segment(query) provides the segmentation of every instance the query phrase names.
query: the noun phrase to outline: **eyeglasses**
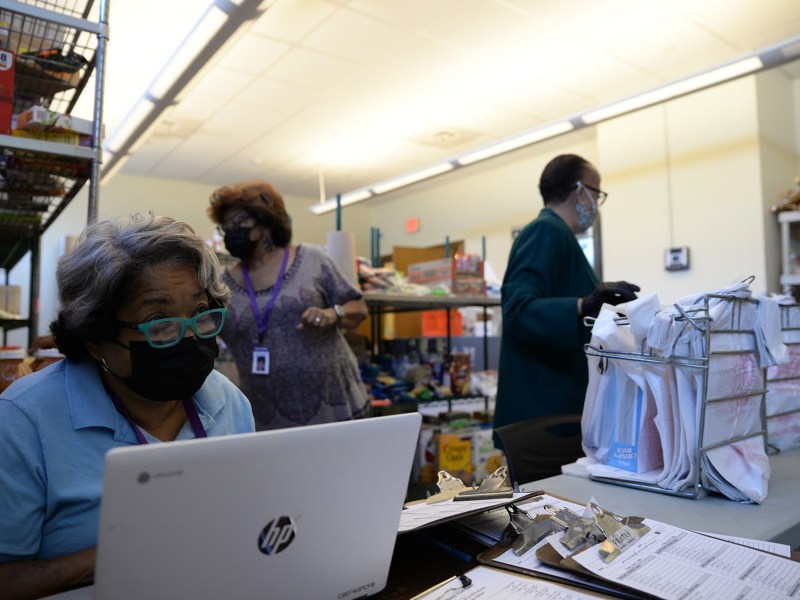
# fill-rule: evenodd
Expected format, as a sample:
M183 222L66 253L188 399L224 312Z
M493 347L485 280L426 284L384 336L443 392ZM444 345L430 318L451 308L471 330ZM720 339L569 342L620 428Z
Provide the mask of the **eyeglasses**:
M582 186L595 193L595 199L598 207L603 205L609 194L601 190L585 183L578 181L576 186Z
M205 339L218 335L222 328L227 314L227 308L216 308L199 313L190 319L180 318L164 318L142 323L134 323L122 321L116 321L123 328L136 330L144 334L149 345L154 348L167 348L177 344L183 339L188 325L197 337Z
M257 225L257 221L255 217L248 215L239 215L230 220L216 226L216 230L221 234L224 235L227 230L240 227L248 228L252 228Z

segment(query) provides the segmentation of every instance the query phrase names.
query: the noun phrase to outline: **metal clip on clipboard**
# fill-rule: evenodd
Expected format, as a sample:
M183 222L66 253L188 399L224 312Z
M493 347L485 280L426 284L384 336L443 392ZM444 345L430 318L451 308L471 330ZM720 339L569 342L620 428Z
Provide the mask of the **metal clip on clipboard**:
M478 488L466 489L457 493L454 497L454 501L482 500L487 499L509 498L513 496L513 489L508 483L508 468L503 465L491 474L486 476Z
M596 523L605 535L605 540L600 544L599 554L604 562L609 563L651 530L648 526L644 525L639 517L626 517L620 520L612 513L607 512L595 503L590 503L589 506L595 517Z
M505 506L510 518L510 523L502 534L501 543L506 546L510 543L516 556L521 556L531 549L545 537L557 529L559 525L544 514L533 517L527 512L519 508L514 504Z
M434 504L446 501L454 497L461 492L469 489L461 480L451 475L446 470L440 470L438 474L437 486L440 491L427 497L425 502L428 504Z
M635 516L621 517L604 509L595 503L588 503L593 516L589 518L582 517L567 508L545 507L550 513L549 518L560 525L566 527L565 535L559 540L572 551L585 544L591 545L600 544L598 551L600 556L604 562L609 563L635 543L639 539L652 530L642 523L643 519Z
M559 508L548 505L544 507L550 514L549 518L566 530L560 541L570 550L574 550L585 543L592 545L603 539L603 533L596 525L595 519L582 517L573 511L567 508Z

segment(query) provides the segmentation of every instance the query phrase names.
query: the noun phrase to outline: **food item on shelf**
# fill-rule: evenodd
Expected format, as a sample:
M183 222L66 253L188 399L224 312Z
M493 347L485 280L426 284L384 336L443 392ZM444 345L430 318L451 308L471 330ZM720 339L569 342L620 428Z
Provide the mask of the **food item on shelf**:
M795 187L785 191L783 195L776 204L771 207L772 212L779 212L800 210L800 176L794 179Z
M82 119L54 111L42 106L33 106L17 115L17 128L24 130L30 129L41 130L71 132L79 134L91 135L93 126L92 122L88 120Z
M79 145L83 136L73 132L52 131L48 130L18 129L11 129L12 136L66 144L75 145Z
M466 353L461 353L457 352L452 354L450 358L450 368L451 388L454 394L463 395L468 395L470 392L470 378L471 364L470 355Z

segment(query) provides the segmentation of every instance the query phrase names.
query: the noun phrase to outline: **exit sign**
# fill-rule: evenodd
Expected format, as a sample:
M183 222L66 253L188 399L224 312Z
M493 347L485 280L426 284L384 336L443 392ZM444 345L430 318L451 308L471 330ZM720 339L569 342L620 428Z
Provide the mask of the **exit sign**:
M406 219L405 230L406 233L415 233L419 231L420 223L420 219L416 217Z

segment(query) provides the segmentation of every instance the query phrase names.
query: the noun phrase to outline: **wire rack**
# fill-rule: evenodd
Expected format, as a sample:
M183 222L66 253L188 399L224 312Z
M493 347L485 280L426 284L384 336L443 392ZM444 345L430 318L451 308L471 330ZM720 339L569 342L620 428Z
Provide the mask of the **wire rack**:
M637 361L666 365L669 370L682 369L700 369L702 374L702 395L699 401L697 429L697 445L692 450L694 465L694 473L680 489L674 490L650 483L613 477L591 475L592 479L619 485L690 498L699 498L709 491L703 483L705 458L712 450L754 437L762 437L766 449L767 441L766 418L766 369L758 369L759 375L736 393L719 393L719 389L710 388L710 376L714 377L716 361L724 357L751 355L758 365L755 323L757 300L708 293L703 299L702 308L687 310L675 305L680 315L675 321L684 321L703 336L700 353L662 357L650 349L645 349L641 352L611 352L586 344L585 349L586 355L600 357L599 369L610 360ZM711 441L706 441L707 418L712 406L743 401L758 403L758 426L738 434ZM713 322L709 302L712 300L730 304L731 316L725 323ZM619 319L618 324L627 326L627 320Z
M770 450L774 452L798 446L800 436L790 433L800 427L800 304L780 305L780 315L782 336L789 352L789 362L769 368L767 372L767 393L766 406L767 434Z
M15 53L13 111L15 115L37 105L61 113L70 114L94 71L98 41L96 35L58 22L14 11L12 6L0 10L0 26L6 38L4 44ZM77 150L70 155L43 152L42 145L31 144L30 149L4 146L0 148L0 234L17 237L38 235L47 228L86 182L90 174L91 157ZM80 19L88 19L94 0L26 0L22 4ZM74 135L69 144L95 146L94 141ZM53 136L35 138L53 141Z
M18 113L34 105L45 106L64 113L70 113L87 82L94 67L97 38L89 32L26 15L0 9L0 23L7 23L8 37L6 45L16 53L14 103L14 114ZM92 7L92 0L53 2L55 1L31 0L22 3L86 19Z

